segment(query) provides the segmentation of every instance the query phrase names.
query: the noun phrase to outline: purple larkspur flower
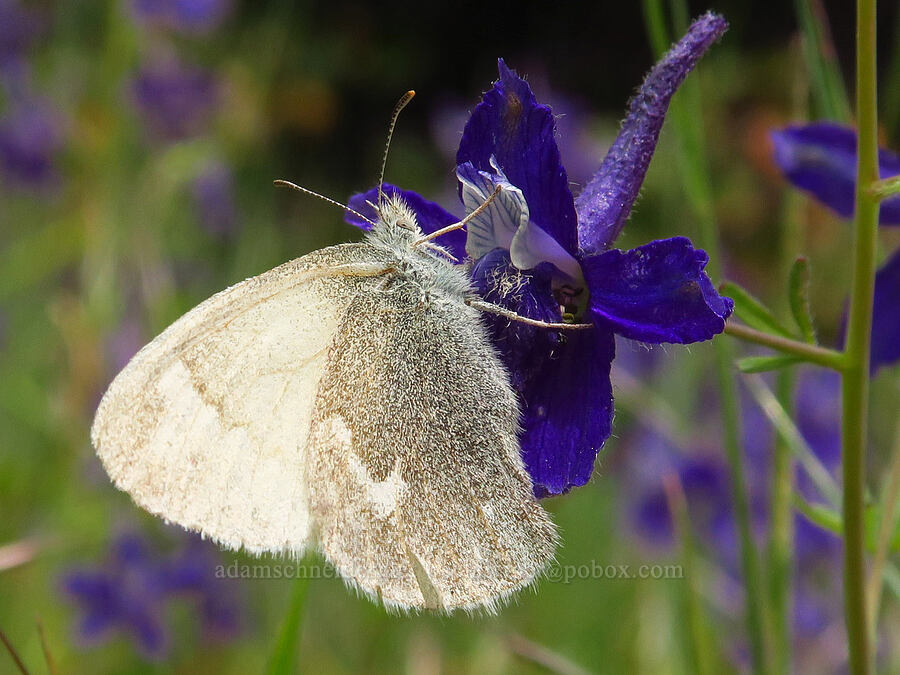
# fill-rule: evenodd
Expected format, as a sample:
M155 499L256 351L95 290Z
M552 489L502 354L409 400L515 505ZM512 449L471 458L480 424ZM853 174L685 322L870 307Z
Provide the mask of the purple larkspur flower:
M809 124L792 126L770 132L776 165L793 185L809 193L818 201L831 209L844 218L851 218L855 210L857 167L857 134L852 128L829 122L817 122ZM882 147L879 151L880 178L886 178L900 174L900 156ZM900 196L883 200L880 213L880 223L886 225L900 225Z
M198 220L203 229L212 235L221 238L227 238L235 233L238 221L234 200L234 184L232 172L226 164L218 161L213 161L206 164L195 178L192 185L192 195Z
M857 135L853 129L832 123L820 122L806 125L794 126L771 132L775 163L793 185L810 193L814 198L845 218L852 218L855 208L857 157ZM883 366L891 365L900 360L900 304L896 300L900 295L900 250L896 250L876 273L870 366L873 373ZM884 148L879 148L879 168L881 179L900 175L900 156ZM882 201L879 216L880 225L900 225L900 195Z
M216 78L211 71L190 64L184 63L170 55L162 58L156 58L143 64L135 74L132 84L133 99L144 122L153 134L167 140L178 140L197 135L206 131L218 104L218 90Z
M695 21L684 38L653 68L633 101L619 135L597 173L575 201L557 146L554 117L549 107L538 103L528 84L499 60L500 78L477 105L465 127L457 153L458 192L468 213L476 209L499 187L499 194L480 215L469 222L466 237L443 242L456 257L471 260L473 286L484 298L530 318L560 322L564 311L581 317L593 328L556 334L496 317L486 317L496 345L508 368L523 405L522 455L538 496L558 495L589 481L597 454L610 434L613 410L610 368L615 352L614 333L647 343L687 343L709 339L722 331L733 304L719 295L703 271L709 258L683 237L655 241L627 252L609 248L628 216L646 172L671 96L705 51L728 27L723 18L710 13ZM457 220L452 214L412 192L399 190L421 216L419 226L428 233ZM376 190L351 197L350 206L371 216Z
M168 648L169 637L163 618L164 608L159 563L151 556L147 543L137 535L119 536L113 543L111 553L100 568L74 570L63 576L62 588L80 607L82 614L76 628L76 639L87 646L103 642L119 631L127 633L141 654L150 659L158 659L164 656Z
M185 33L193 33L200 34L209 32L219 26L232 8L232 0L132 0L133 14L139 22Z
M33 97L15 101L0 119L0 171L8 183L21 187L46 187L53 184L57 177L54 157L62 148L63 136L59 113L46 101Z
M233 637L240 629L238 605L227 580L215 578L217 558L211 545L193 536L175 556L163 555L153 549L146 540L135 534L123 534L114 539L105 561L97 567L74 569L62 575L62 589L82 611L75 630L77 641L86 646L97 645L120 633L127 635L145 659L156 660L166 657L172 639L165 618L169 602L179 597L194 601L204 636L219 640Z

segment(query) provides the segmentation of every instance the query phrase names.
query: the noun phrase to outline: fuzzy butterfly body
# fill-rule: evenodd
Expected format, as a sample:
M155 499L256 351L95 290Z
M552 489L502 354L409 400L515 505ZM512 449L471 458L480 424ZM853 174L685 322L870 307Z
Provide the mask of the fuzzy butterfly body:
M463 268L447 261L439 247L416 245L421 236L414 215L399 198L382 203L381 217L364 242L321 249L224 290L190 311L140 351L115 379L100 403L92 429L92 441L112 480L149 511L235 549L300 556L310 549L319 549L349 583L392 609L496 609L498 601L531 582L552 559L557 539L553 523L535 499L517 444L518 406L505 371L491 345L479 311L465 302L472 292Z

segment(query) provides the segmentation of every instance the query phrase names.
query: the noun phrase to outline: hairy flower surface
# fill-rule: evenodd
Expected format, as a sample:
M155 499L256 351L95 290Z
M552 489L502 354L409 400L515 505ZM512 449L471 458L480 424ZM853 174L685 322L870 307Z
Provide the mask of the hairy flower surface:
M857 157L857 137L854 129L827 122L818 122L810 124L793 126L771 132L775 162L788 180L795 186L806 191L818 201L845 218L852 218L855 208ZM900 302L900 250L896 250L878 271L875 282L870 368L873 373L883 366L891 365L900 360ZM882 201L879 217L881 225L900 225L900 195ZM900 175L900 156L882 147L879 151L880 177L885 178Z
M613 409L610 367L615 354L615 334L649 343L688 343L709 339L722 331L733 304L719 295L704 272L709 257L683 237L655 241L626 252L611 247L629 214L651 159L671 96L708 47L727 29L723 18L709 13L696 21L682 40L654 67L631 103L628 116L600 169L575 200L557 145L554 117L549 107L538 103L527 82L499 60L499 78L476 106L466 124L456 157L459 194L468 214L480 207L498 187L496 199L468 224L466 235L452 234L441 241L459 260L469 260L474 288L488 300L530 318L560 323L567 314L592 325L592 329L553 332L494 316L485 317L523 406L522 454L538 497L559 494L589 481L597 453L610 435ZM421 229L429 233L457 220L450 212L414 193L388 185L389 193L399 191L416 211ZM376 189L350 198L350 207L373 218ZM347 216L348 223L365 226L357 217Z

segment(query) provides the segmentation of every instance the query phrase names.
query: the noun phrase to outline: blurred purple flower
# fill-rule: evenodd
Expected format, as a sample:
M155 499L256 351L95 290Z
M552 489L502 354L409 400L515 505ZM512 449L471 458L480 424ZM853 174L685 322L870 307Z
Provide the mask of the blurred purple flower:
M82 614L76 626L76 638L83 645L92 646L110 639L117 631L126 634L145 658L156 660L166 657L172 639L164 618L171 599L182 597L194 601L204 635L216 639L228 639L237 634L240 628L238 605L226 580L215 578L216 555L210 544L194 537L173 557L168 558L152 550L147 541L135 534L126 534L115 538L106 559L99 567L70 570L62 576L62 589L78 605Z
M852 218L855 209L857 158L857 136L853 129L829 122L818 122L809 124L792 126L770 132L774 148L774 159L779 168L793 185L810 193L816 200L830 208L844 218ZM879 149L880 177L885 178L900 174L900 157L887 149ZM882 201L880 216L881 223L887 225L900 225L900 196Z
M855 194L857 159L857 138L855 130L832 123L820 122L771 132L775 154L775 162L792 184L811 193L813 197L845 218L852 218L855 208ZM876 275L870 368L873 373L883 366L890 365L900 360L900 304L896 300L900 295L900 249L889 258ZM900 225L900 195L883 201L880 210L880 224L885 225ZM880 177L886 178L900 174L900 157L887 149L879 149Z
M100 568L69 571L62 579L63 590L81 607L82 615L76 629L76 637L83 645L95 645L109 639L114 632L121 631L129 636L142 655L150 659L161 659L168 649L169 637L163 619L164 604L160 584L160 564L152 558L145 541L134 535L124 535L117 538L105 563Z
M900 249L897 249L877 272L875 280L870 368L873 373L883 366L888 366L900 361Z
M537 102L528 84L499 60L500 78L475 109L465 127L456 157L460 197L469 213L479 207L497 187L501 190L492 203L468 225L466 240L445 242L455 256L475 260L471 273L476 291L487 299L532 319L562 321L561 307L595 325L592 330L571 331L562 336L494 317L485 317L523 402L522 454L538 496L559 494L589 481L597 453L610 434L613 403L609 373L615 350L614 333L645 342L687 343L708 339L721 332L732 307L730 299L720 297L703 271L708 258L683 237L653 242L630 251L608 250L627 218L645 175L671 96L705 51L728 28L723 18L710 13L695 21L684 38L653 68L633 101L619 135L597 173L577 200L573 199L554 135L555 121L550 108ZM418 225L427 233L454 221L456 217L429 201ZM371 216L375 190L351 197L350 206ZM413 200L426 201L414 193L400 191L418 212Z
M132 8L135 17L139 22L180 32L197 34L208 33L219 26L232 8L232 0L132 0Z
M205 165L193 182L192 193L195 209L199 221L204 230L215 237L226 238L235 234L237 227L237 215L234 200L234 187L233 176L229 167L222 162L214 161Z
M132 96L138 110L146 125L153 134L165 140L179 140L201 134L206 130L216 110L219 101L217 81L213 73L205 69L181 62L170 55L145 62L135 75L132 84Z
M119 372L131 359L147 341L146 331L135 301L131 300L129 304L129 308L117 327L107 340L106 347L106 354L111 376Z
M833 474L838 473L841 457L841 392L840 375L834 371L804 369L797 385L795 416L798 429L823 466ZM807 500L824 501L824 495L820 495L817 489L804 471L798 473L797 488Z
M631 523L640 536L653 547L669 547L673 540L672 520L663 486L663 477L668 474L677 475L684 489L692 524L698 537L716 550L721 557L732 558L729 544L731 537L720 536L730 526L732 501L729 493L727 468L717 455L705 452L690 456L683 455L655 433L640 434L640 460L635 453L635 462L640 462L643 470L632 469L640 474L641 489L631 494L629 510Z
M40 27L38 17L32 8L26 8L14 0L0 0L0 68L6 63L23 55L30 47Z
M208 542L193 535L183 549L164 566L161 585L165 592L195 601L199 613L203 635L208 639L218 641L227 640L237 636L241 629L239 606L233 587L228 579L218 578L213 573L219 563L218 551Z
M663 475L675 473L684 486L692 528L702 546L731 579L740 579L739 550L736 525L731 505L727 467L713 448L702 448L693 443L690 451L675 446L657 433L642 431L626 442L640 448L640 452L625 452L623 523L652 549L673 546L672 521L662 484ZM815 649L823 633L841 616L841 595L834 592L834 580L840 578L841 540L798 514L794 519L794 623L798 663L806 661L801 649ZM834 474L839 466L840 377L836 373L812 370L801 372L798 383L796 406L798 426L817 458ZM754 525L761 544L769 528L767 506L770 498L772 434L759 432L769 426L756 406L743 406L748 475L747 479ZM816 490L803 471L797 470L797 488L808 500L816 496ZM718 413L715 401L702 401L702 418L715 419ZM829 660L829 668L837 668L845 657Z
M48 102L34 97L12 101L10 107L0 119L0 173L10 184L20 187L45 188L53 185L57 178L54 162L55 156L61 148L63 139L60 116Z

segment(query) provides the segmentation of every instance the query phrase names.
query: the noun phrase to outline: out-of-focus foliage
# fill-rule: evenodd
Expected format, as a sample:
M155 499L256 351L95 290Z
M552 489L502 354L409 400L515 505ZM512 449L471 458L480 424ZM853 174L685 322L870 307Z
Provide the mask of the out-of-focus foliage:
M551 102L559 118L561 151L572 181L585 183L616 133L624 102L652 61L638 10L456 7L431 10L412 3L257 3L222 0L121 0L24 3L0 0L0 626L34 672L44 669L38 617L59 672L260 672L274 649L294 582L286 579L219 579L216 575L305 573L329 577L310 581L305 599L298 658L305 671L516 672L577 671L679 673L690 669L683 580L661 483L663 475L679 475L701 540L699 573L708 628L716 634L714 662L744 667L742 591L736 569L708 346L652 349L621 339L612 375L618 414L592 483L566 496L546 501L563 535L557 570L496 617L393 616L348 592L315 555L300 562L255 559L203 545L143 512L111 487L90 446L88 429L100 393L136 350L189 308L221 288L324 245L360 236L342 223L339 208L272 188L272 179L286 178L340 200L374 184L391 105L410 86L420 93L401 119L387 167L390 180L448 205L456 203L452 160L466 115L493 78L497 55L528 77L540 100ZM718 7L733 24L728 37L699 69L718 217L723 231L727 275L769 302L784 287L779 234L788 219L797 227L799 248L811 261L810 303L823 344L838 342L847 278L848 227L823 209L787 192L772 163L768 129L806 117L803 94L809 82L788 8L767 16L736 0ZM804 563L795 601L796 651L803 672L822 672L844 662L834 539L802 521ZM626 249L658 238L695 233L679 170L677 146L665 127L639 201L619 244ZM771 434L749 399L745 418L756 521L764 542ZM810 423L800 428L827 468L833 470L835 404L827 383L808 387ZM890 371L875 382L873 435L878 447L889 448L898 397ZM622 565L635 577L643 565L660 565L660 579L623 578ZM897 633L897 603L885 602L884 631ZM871 457L873 477L882 469L883 457ZM120 543L139 539L139 554ZM0 672L13 663L0 652Z

